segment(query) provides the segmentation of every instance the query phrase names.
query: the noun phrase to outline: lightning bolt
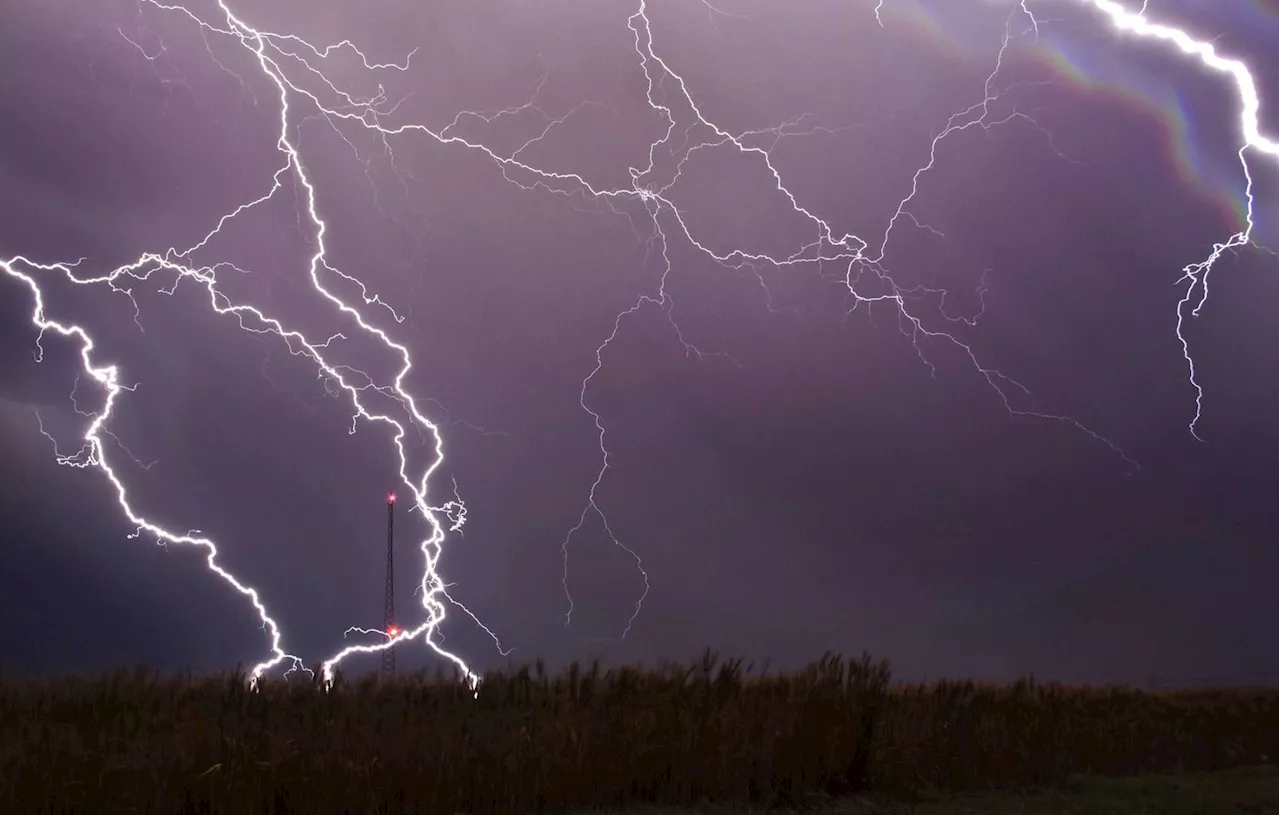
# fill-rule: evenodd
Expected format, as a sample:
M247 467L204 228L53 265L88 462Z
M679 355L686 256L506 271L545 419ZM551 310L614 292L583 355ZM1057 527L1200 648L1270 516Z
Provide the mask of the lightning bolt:
M1195 392L1195 413L1187 427L1194 438L1203 441L1195 429L1200 419L1204 392L1196 378L1195 365L1188 342L1183 332L1185 316L1198 317L1209 297L1209 274L1224 253L1250 244L1254 228L1254 207L1253 178L1249 167L1248 154L1252 152L1273 158L1280 156L1280 144L1263 134L1259 120L1261 103L1253 76L1242 61L1224 57L1218 53L1212 42L1199 40L1179 28L1151 22L1147 15L1147 2L1136 13L1111 0L1080 0L1106 17L1117 31L1171 45L1184 54L1197 60L1206 70L1223 76L1234 86L1239 106L1238 128L1241 140L1237 155L1246 183L1246 226L1220 243L1215 243L1206 259L1184 266L1179 282L1186 284L1185 292L1177 307L1176 335L1188 368L1188 379Z
M454 663L474 686L479 680L462 659L439 646L433 638L445 616L444 598L480 622L466 607L451 598L437 568L445 533L442 515L456 532L465 521L465 506L457 499L434 507L427 500L428 481L444 460L443 443L438 427L419 410L415 398L405 390L404 381L412 367L409 349L366 320L362 312L325 287L322 272L358 284L365 304L379 303L358 280L329 264L326 257L326 223L317 209L316 194L297 147L289 135L290 91L299 89L287 79L278 59L298 55L275 43L298 43L321 59L341 47L356 48L346 41L321 50L293 36L260 31L241 20L224 2L218 5L225 17L225 27L209 24L184 7L146 1L160 10L181 13L199 25L203 31L233 37L253 53L263 73L276 87L280 104L280 129L276 147L284 159L267 193L225 215L201 241L188 249L145 254L136 261L96 277L77 277L73 270L79 263L37 263L19 255L0 262L0 269L26 284L33 296L32 324L37 328L37 361L44 355L40 340L50 330L79 343L82 367L105 390L105 402L85 431L82 455L57 457L60 463L100 469L114 486L120 508L136 529L134 536L146 532L161 542L199 546L208 551L208 568L251 599L264 628L270 632L272 658L253 666L249 681L255 685L264 672L288 660L293 668L303 667L301 659L281 649L281 629L267 611L256 590L239 581L217 563L218 549L212 540L194 533L180 534L146 519L134 509L126 488L109 461L102 438L120 394L134 388L121 382L119 367L94 362L95 343L85 328L46 317L43 292L32 272L60 272L74 285L102 284L133 299L130 291L118 285L123 277L145 280L160 269L176 275L169 293L185 278L203 284L215 314L235 316L244 331L274 334L285 341L291 354L307 357L350 396L354 409L351 433L360 419L393 426L401 480L410 490L416 507L428 520L432 533L420 544L427 566L420 586L427 620L376 645L350 645L320 665L325 683L332 683L337 663L352 654L380 650L404 639L421 638L440 656ZM329 362L324 353L339 334L317 343L253 306L231 302L216 286L216 266L191 265L190 258L213 240L227 223L271 199L281 190L288 175L302 188L315 246L307 269L314 289L359 328L399 354L402 365L392 384L378 387L365 372ZM408 431L405 423L368 407L362 396L368 389L395 398L406 411L413 426L427 429L434 441L434 460L420 475L411 476L404 441ZM380 99L358 102L326 81L348 103L371 111ZM408 67L373 64L359 54L367 69Z
M404 383L413 367L410 350L377 324L365 309L378 308L399 325L402 316L355 277L328 261L327 224L291 124L322 119L365 161L342 128L360 129L376 137L403 183L405 177L391 149L394 138L419 137L488 158L506 181L521 188L596 204L598 212L648 220L646 260L656 251L663 265L655 286L614 317L612 332L596 347L594 368L582 379L578 402L596 429L600 462L579 518L562 540L566 625L572 621L573 601L569 588L569 544L594 515L610 543L632 556L644 584L621 636L628 636L651 586L640 556L616 534L596 496L611 466L604 417L590 406L589 390L625 320L643 309L660 310L688 354L703 360L727 354L703 351L684 339L666 283L673 270L668 251L671 239L683 241L726 269L753 274L773 303L761 270L836 266L853 310L880 303L894 309L900 330L932 373L924 342L943 342L961 351L1009 413L1067 424L1108 448L1132 468L1139 466L1117 444L1071 417L1038 410L1028 388L983 362L967 342L932 323L916 304L930 301L945 323L973 325L977 319L946 315L944 290L899 285L884 262L892 236L906 222L941 235L910 212L922 178L936 167L938 145L959 132L1021 123L1053 138L1025 112L994 113L1001 92L995 86L1008 50L1022 37L1038 35L1042 24L1022 0L1006 19L1005 36L979 102L951 116L930 143L927 161L914 172L909 193L899 202L876 241L839 231L796 199L770 154L781 139L802 137L830 129L797 130L798 122L734 134L706 117L685 78L662 57L655 43L645 0L626 19L651 110L667 127L649 147L646 167L629 166L630 187L599 189L579 173L547 171L519 157L532 145L569 121L586 102L562 116L550 116L534 104L547 76L543 75L527 103L498 111L461 111L440 131L416 122L396 122L400 102L391 102L383 89L366 98L344 89L324 71L325 62L338 53L353 53L368 74L408 72L413 51L401 63L373 62L350 40L324 45L251 25L224 0L217 0L218 19L210 21L180 4L139 0L154 11L183 18L204 37L224 37L242 46L274 92L280 126L275 145L281 161L265 193L225 214L201 240L187 248L145 253L131 263L97 274L80 274L82 262L45 262L18 255L0 261L0 270L30 291L38 361L44 357L41 339L52 332L78 346L81 369L102 390L102 405L91 413L77 454L54 453L59 464L99 470L112 485L121 511L139 535L206 550L208 569L250 600L270 641L270 657L252 667L251 683L276 666L311 671L282 647L282 632L254 589L219 566L216 543L196 530L183 534L146 519L136 508L103 440L110 437L132 458L108 427L114 407L137 386L126 381L119 365L101 362L94 339L82 325L48 316L43 279L56 277L80 287L101 287L133 299L130 281L147 281L156 273L172 275L171 294L182 280L203 288L213 313L235 319L240 329L280 340L292 355L311 361L329 392L351 400L353 434L361 421L391 428L400 479L430 529L419 545L425 562L420 588L426 620L412 628L383 631L353 626L343 634L378 635L379 641L346 646L319 665L327 684L343 659L418 640L462 671L474 688L479 679L462 658L440 646L447 607L457 607L507 653L496 634L451 595L438 567L447 535L462 530L467 508L455 488L450 499L434 505L428 497L430 483L445 459L441 423L428 418ZM218 286L218 272L241 269L225 261L197 263L226 225L275 198L289 181L301 192L307 231L314 246L306 267L313 291L330 304L350 331L376 341L401 363L389 383L332 359L331 344L348 337L340 332L319 342L256 305L232 301ZM694 235L673 189L694 154L716 150L734 151L759 163L773 179L773 189L809 226L811 237L786 256L712 247L710 239ZM1179 28L1152 22L1145 3L1136 12L1109 0L1073 0L1096 13L1118 32L1158 42L1228 80L1238 97L1241 166L1245 174L1248 215L1244 229L1215 245L1208 257L1181 270L1186 292L1178 307L1176 332L1197 398L1190 430L1195 437L1203 395L1183 330L1185 316L1196 317L1207 302L1209 273L1224 252L1250 244L1253 228L1253 182L1247 155L1278 156L1276 141L1261 133L1257 87L1244 62L1221 56L1212 45ZM455 133L465 118L491 124L527 111L541 115L547 124L541 133L508 154ZM430 437L434 455L429 465L416 469L410 465L405 439L412 432ZM120 33L152 64L166 51L146 48ZM216 58L209 56L257 101L249 83ZM350 286L359 291L359 300L338 295L332 286ZM375 395L396 405L396 411L373 408ZM877 0L872 13L881 26L885 0ZM704 1L709 14L731 15ZM137 301L133 301L135 321L142 328Z
M296 668L302 661L281 649L281 629L269 615L256 590L240 581L217 563L218 550L214 542L195 531L184 534L171 531L147 520L134 509L125 486L108 459L103 439L112 410L121 394L135 389L122 381L119 368L114 365L101 365L94 361L95 342L80 325L62 323L46 316L43 293L34 276L23 269L48 272L61 271L74 281L70 264L40 264L18 257L0 262L0 269L26 286L32 294L34 305L31 320L38 330L36 360L43 360L43 348L39 339L51 331L78 344L82 368L105 392L104 405L94 416L84 434L84 446L75 454L68 456L55 452L58 463L81 468L95 467L105 475L114 489L119 506L135 529L129 538L136 538L145 532L155 537L158 542L196 546L207 550L207 568L249 599L270 639L272 658L255 665L250 674L255 683L263 672L287 660Z

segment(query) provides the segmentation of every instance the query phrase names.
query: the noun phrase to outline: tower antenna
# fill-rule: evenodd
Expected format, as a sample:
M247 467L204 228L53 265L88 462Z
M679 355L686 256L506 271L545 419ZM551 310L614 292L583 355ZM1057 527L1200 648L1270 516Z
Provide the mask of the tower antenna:
M394 566L393 562L394 520L394 509L397 497L393 492L388 494L386 502L387 513L386 554L386 580L384 606L384 631L390 638L399 633L395 622L394 601ZM396 670L394 647L387 647L382 653L381 674L383 678L394 678Z

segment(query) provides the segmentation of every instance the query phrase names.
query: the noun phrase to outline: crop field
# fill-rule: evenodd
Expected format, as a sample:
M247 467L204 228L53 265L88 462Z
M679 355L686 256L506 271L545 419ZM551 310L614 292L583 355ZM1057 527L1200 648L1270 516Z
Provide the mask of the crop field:
M391 681L339 679L328 691L315 683L276 680L249 690L243 675L160 678L141 671L43 681L0 680L0 812L445 813L628 811L634 807L799 809L868 796L909 800L921 790L949 793L1062 789L1074 779L1203 772L1275 764L1278 733L1276 688L1195 690L1158 693L1123 687L1075 687L1025 680L1005 686L953 681L916 685L891 684L887 663L827 656L801 672L773 676L707 655L698 664L647 669L574 666L552 677L539 666L486 676L476 695L456 677L417 675Z

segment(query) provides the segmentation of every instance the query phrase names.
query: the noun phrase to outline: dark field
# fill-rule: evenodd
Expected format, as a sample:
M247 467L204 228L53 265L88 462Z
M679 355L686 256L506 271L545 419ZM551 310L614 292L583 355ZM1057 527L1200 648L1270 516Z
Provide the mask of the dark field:
M0 813L81 812L519 813L600 810L672 813L691 808L728 812L798 809L843 812L1275 812L1275 770L1277 739L1277 689L1211 689L1157 693L1128 688L1070 687L1027 680L1005 686L957 682L892 686L886 664L827 657L801 673L760 676L709 656L693 667L579 669L550 678L538 670L488 675L475 699L466 685L451 678L418 676L383 683L338 681L329 692L311 683L275 681L249 691L243 676L153 678L144 672L40 682L0 681ZM1183 780L1107 779L1174 772ZM1170 808L1201 793L1211 796L1191 809ZM1110 806L1128 796L1144 808ZM1253 766L1235 774L1193 775Z
M1159 774L1119 778L1079 776L1055 787L1033 790L968 793L931 791L909 797L861 795L814 803L805 810L810 815L1274 815L1277 811L1277 766L1269 765L1205 773ZM701 808L647 807L595 811L595 815L791 815L796 809L768 810L747 805L726 805Z

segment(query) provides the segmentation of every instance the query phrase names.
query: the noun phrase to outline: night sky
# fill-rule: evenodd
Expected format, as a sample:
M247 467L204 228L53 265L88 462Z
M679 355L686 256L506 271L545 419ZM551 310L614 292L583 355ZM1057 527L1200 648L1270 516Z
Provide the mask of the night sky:
M403 323L331 274L332 288L413 353L405 386L440 425L447 458L429 484L433 504L461 495L469 513L439 562L451 594L499 637L512 659L686 660L707 646L793 668L830 650L889 658L899 678L951 676L1174 683L1201 677L1274 681L1277 662L1277 175L1274 159L1252 152L1257 247L1226 254L1212 272L1208 304L1185 328L1203 395L1201 420L1176 331L1181 271L1245 225L1236 90L1183 55L1121 35L1078 0L1035 2L1038 41L1014 2L896 0L856 1L650 0L652 49L683 81L702 116L768 155L800 207L879 250L886 228L950 116L981 101L1007 26L1018 36L1004 55L986 122L947 136L891 234L880 270L897 282L920 331L889 301L859 304L845 284L849 261L812 262L818 231L779 190L761 154L736 150L702 126L675 78L651 61L655 97L677 122L647 178L680 210L651 217L637 197L591 198L576 181L534 187L535 176L417 130L383 139L357 122L326 119L304 94L291 93L289 123L325 221L328 261L395 308ZM196 528L219 543L221 565L259 590L290 651L314 666L383 621L385 493L400 486L388 427L352 420L351 400L283 342L213 313L204 288L159 270L125 294L36 271L52 318L82 324L125 383L105 451L142 515L181 534ZM280 96L247 48L177 12L134 0L18 0L0 10L0 258L82 262L76 274L100 275L145 253L196 245L232 210L269 192L280 158ZM47 335L39 364L29 288L0 272L0 669L49 674L144 663L162 670L219 670L268 658L270 645L249 602L206 569L201 550L134 537L103 472L58 465L53 452L74 453L104 393L80 368L75 344ZM346 47L321 60L293 40L275 41L323 72L275 52L288 77L334 110L374 100L388 128L414 124L459 137L548 173L576 173L597 189L630 190L668 124L649 104L628 0L323 2L244 0L232 6L248 24L323 45L350 39L372 62L410 65L367 71ZM200 254L229 301L255 305L319 342L340 331L333 358L389 385L398 360L312 289L307 265L317 243L294 177L267 202L228 223ZM1212 39L1259 77L1264 133L1277 132L1275 2L1151 0L1148 14ZM406 626L421 623L422 516L398 514L397 608ZM572 620L566 627L562 542L581 516L601 463L598 432L579 395L614 327L584 397L603 425L610 464L594 495L617 540L639 556L651 587L624 640L645 580L593 512L567 544ZM451 604L442 643L478 670L507 664L486 632ZM1078 421L1013 416L975 361L1026 386L1002 385L1012 407ZM443 664L420 643L397 648L400 670ZM430 436L409 431L413 472L431 464ZM893 293L868 266L854 290L866 299ZM807 263L716 263L732 249ZM173 0L225 28L215 2ZM355 656L344 670L375 670L377 656Z

